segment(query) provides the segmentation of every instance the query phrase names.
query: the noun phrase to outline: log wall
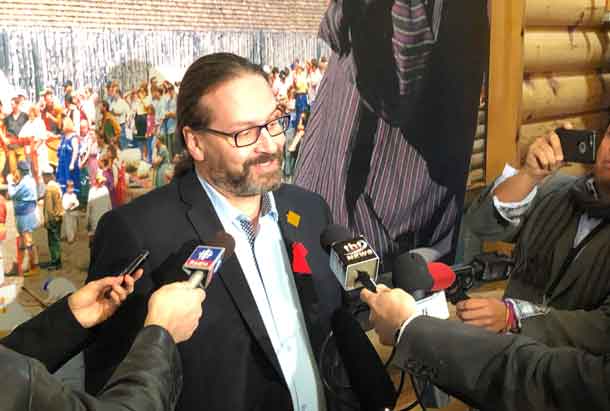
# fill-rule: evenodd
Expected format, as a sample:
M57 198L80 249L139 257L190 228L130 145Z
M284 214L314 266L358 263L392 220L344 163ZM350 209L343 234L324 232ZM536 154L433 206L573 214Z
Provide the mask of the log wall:
M610 53L608 49L610 41L609 27L602 22L607 11L606 0L526 0L525 8L523 44L523 75L521 109L520 113L521 123L518 134L516 163L523 161L529 145L537 137L543 135L569 121L577 128L591 128L602 132L608 123L608 109L610 105ZM584 167L572 167L569 171L579 173L584 171Z

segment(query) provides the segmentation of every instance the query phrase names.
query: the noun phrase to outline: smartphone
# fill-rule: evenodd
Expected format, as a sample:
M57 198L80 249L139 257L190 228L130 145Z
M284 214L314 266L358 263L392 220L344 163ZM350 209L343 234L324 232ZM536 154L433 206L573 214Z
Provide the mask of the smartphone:
M149 250L142 250L139 255L126 266L118 275L132 275L139 268L140 268L149 255ZM109 298L112 290L108 289L104 294L105 298ZM121 286L125 286L125 280L122 281Z
M564 161L587 164L594 164L596 159L596 143L597 131L589 130L582 129L580 130L572 129L559 128L554 131L559 137L564 157Z
M139 268L140 268L149 255L149 251L147 250L142 250L138 256L127 266L120 272L120 275L133 275L134 272Z

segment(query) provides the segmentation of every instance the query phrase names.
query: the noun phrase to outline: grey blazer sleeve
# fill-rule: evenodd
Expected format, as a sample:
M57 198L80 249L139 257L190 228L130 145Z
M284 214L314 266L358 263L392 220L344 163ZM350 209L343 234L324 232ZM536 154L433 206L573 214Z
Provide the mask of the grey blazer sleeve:
M532 317L522 320L522 333L544 344L551 346L571 346L595 354L607 354L610 346L610 296L607 296L601 305L591 310L580 309L576 310L559 310L551 307L545 315Z
M572 348L551 349L526 337L511 335L498 335L457 322L440 320L429 317L418 317L407 326L397 347L394 364L420 377L427 377L435 384L469 404L483 410L541 410L610 409L610 400L607 394L610 382L610 358L594 356Z
M465 216L464 221L470 230L482 240L515 242L521 228L531 212L542 198L575 181L575 177L557 173L547 178L539 187L538 191L528 211L522 219L520 225L512 225L501 216L496 209L493 202L493 184L487 187L475 200L469 207Z
M136 410L165 411L174 409L182 387L182 374L179 354L171 336L161 327L151 326L143 329L137 337L131 350L117 369L108 383L97 397L71 389L49 374L39 362L28 359L29 371L29 380L20 383L29 383L29 409L24 402L19 409L29 410L66 411L86 410L91 411L125 411ZM0 392L4 390L10 388L0 388ZM13 380L11 386L17 381ZM19 374L25 376L24 372Z

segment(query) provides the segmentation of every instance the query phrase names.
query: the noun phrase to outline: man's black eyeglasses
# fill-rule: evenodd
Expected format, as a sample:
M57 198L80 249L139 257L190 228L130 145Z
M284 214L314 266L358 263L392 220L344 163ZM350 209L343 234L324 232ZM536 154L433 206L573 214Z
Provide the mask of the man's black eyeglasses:
M251 127L233 133L229 133L209 128L194 128L194 130L202 131L216 134L220 136L233 138L235 147L243 147L255 144L261 136L262 129L266 129L271 137L275 137L286 132L288 130L290 122L290 115L285 115L271 120L265 124Z

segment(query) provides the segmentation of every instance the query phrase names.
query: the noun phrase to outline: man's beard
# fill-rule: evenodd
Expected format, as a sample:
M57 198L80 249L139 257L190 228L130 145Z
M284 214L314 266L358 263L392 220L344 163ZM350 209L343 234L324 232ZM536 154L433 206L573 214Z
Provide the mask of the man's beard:
M211 183L226 192L239 197L246 197L258 195L266 192L275 190L280 187L283 159L282 150L278 150L275 154L263 154L253 159L246 160L243 165L241 172L234 172L228 169L223 163L217 159L212 159L208 156L204 164L207 169L207 173ZM277 170L263 174L259 174L255 179L251 172L253 166L273 160L277 160L279 166Z

